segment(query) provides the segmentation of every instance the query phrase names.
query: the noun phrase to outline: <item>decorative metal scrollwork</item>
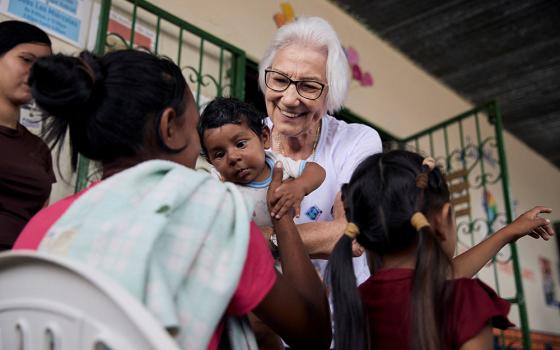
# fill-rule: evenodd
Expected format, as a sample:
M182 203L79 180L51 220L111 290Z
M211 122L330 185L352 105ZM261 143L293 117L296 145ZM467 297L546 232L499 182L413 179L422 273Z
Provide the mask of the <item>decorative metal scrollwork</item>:
M111 33L107 33L105 44L107 49L107 51L113 51L120 50L128 48L131 48L131 46L127 40L119 34L110 32Z

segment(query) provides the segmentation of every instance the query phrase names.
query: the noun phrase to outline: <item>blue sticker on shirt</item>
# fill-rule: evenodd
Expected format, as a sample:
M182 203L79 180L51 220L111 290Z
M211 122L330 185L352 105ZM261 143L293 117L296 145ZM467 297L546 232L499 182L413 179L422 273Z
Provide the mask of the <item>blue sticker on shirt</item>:
M305 214L309 218L314 221L318 220L318 219L322 213L322 210L320 209L316 206L313 206L309 208Z

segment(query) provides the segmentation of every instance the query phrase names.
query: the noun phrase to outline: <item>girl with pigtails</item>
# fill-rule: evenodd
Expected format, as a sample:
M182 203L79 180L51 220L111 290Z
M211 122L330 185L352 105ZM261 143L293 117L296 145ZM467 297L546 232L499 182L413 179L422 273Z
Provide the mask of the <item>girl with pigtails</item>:
M444 177L431 158L424 159L417 154L399 150L368 157L357 167L349 183L343 186L342 193L348 225L330 257L328 268L334 303L335 349L418 349L422 350L445 349L490 349L492 345L492 326L502 329L512 326L507 317L510 305L480 280L460 277L471 277L504 245L527 234L547 240L553 233L549 220L537 216L552 210L542 207L535 207L471 250L452 260L456 244L456 235L449 191ZM365 248L368 254L372 276L357 288L352 263L352 243L354 239Z

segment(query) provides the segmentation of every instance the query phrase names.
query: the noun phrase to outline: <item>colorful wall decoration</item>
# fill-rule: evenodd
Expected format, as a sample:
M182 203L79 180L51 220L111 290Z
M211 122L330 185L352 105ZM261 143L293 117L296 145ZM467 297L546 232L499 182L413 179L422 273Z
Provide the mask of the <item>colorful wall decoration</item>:
M552 307L556 308L560 308L560 301L556 300L555 289L555 283L552 274L552 264L549 259L544 257L539 258L541 272L542 276L543 286L542 286L544 294L545 300L546 305Z
M352 79L359 82L361 86L366 87L373 86L373 78L370 72L364 72L359 63L359 55L356 49L348 45L345 50L351 69L352 73Z
M289 2L282 2L281 1L280 6L281 11L274 14L273 17L277 27L279 28L285 24L293 21L296 19L295 14L293 8Z

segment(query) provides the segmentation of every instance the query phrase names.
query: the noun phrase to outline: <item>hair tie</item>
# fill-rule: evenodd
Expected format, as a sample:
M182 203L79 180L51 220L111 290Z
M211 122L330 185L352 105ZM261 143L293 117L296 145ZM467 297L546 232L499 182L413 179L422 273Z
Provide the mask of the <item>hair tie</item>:
M418 231L425 227L429 227L430 225L429 221L427 219L423 213L419 212L415 212L412 216L410 220L412 226Z
M427 173L421 172L416 178L416 187L420 188L421 189L426 189L428 186L429 178Z
M418 175L416 178L416 187L420 188L421 189L425 189L428 187L429 179L429 172L430 172L435 168L436 164L435 159L431 157L427 157L423 159L422 166L422 171Z
M428 167L431 172L435 167L436 163L434 158L430 157L425 157L422 163L423 167L424 165Z
M89 63L81 57L77 57L77 58L80 63L80 65L78 67L84 71L89 77L91 79L92 85L93 87L97 81L95 73L93 69Z
M351 222L349 223L348 223L343 233L352 239L355 239L359 234L360 232L359 227L355 224Z

